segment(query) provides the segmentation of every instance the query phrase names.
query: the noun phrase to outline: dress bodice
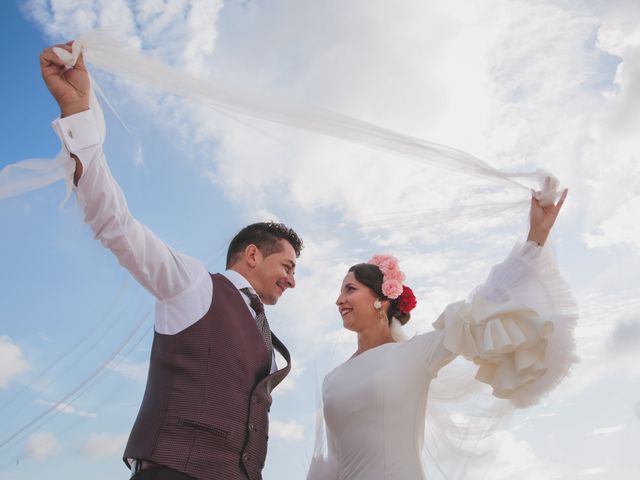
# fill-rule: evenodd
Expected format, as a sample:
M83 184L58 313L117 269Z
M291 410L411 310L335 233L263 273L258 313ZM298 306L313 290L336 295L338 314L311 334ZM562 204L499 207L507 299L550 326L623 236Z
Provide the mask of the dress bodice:
M328 436L336 453L340 479L359 480L400 480L424 478L421 456L424 434L426 404L429 385L435 372L444 363L454 357L451 353L442 348L442 333L438 331L420 335L401 343L390 343L368 350L340 365L325 378L323 389L324 413Z

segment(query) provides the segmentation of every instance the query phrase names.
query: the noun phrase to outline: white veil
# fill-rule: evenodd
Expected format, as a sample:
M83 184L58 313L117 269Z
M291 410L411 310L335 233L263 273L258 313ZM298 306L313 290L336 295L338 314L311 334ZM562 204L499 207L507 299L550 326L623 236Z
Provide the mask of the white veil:
M314 106L204 78L171 67L134 49L101 30L91 30L81 34L75 39L72 55L60 48L55 51L69 66L74 65L81 51L87 63L106 72L125 78L140 81L161 91L193 100L212 109L241 113L266 120L357 143L463 174L481 177L500 184L519 187L528 192L533 185L523 183L525 179L541 181L549 174L543 171L524 171L504 172L469 154L456 149L390 130L383 127ZM45 186L68 177L69 165L65 165L65 159L57 157L52 163L32 159L9 165L0 172L0 199L16 195ZM540 199L543 204L553 202L559 195L559 185L555 184L552 189L547 189ZM98 103L93 94L91 107L104 136L104 120ZM100 90L93 81L94 90Z

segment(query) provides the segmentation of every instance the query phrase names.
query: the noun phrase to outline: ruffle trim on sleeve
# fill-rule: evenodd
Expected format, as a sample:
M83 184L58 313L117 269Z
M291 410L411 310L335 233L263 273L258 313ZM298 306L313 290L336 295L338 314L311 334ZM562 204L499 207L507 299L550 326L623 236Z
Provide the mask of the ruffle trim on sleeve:
M444 346L450 351L463 356L479 366L476 379L492 386L495 397L510 399L515 406L524 407L535 404L567 375L572 364L577 361L573 333L577 319L577 309L568 287L562 278L549 251L538 247L536 251L528 244L516 246L506 261L494 268L486 284L477 289L468 301L462 301L449 305L434 324L434 328L445 330Z

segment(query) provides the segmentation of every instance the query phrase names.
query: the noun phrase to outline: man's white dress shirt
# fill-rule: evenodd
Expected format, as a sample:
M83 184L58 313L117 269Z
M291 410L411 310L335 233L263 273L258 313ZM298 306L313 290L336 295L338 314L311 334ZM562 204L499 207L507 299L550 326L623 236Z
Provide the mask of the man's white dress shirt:
M52 125L67 151L76 155L83 166L83 173L75 189L78 203L83 210L85 222L90 226L96 239L113 252L120 264L128 270L138 282L156 298L155 329L158 333L172 335L185 329L201 319L209 309L213 300L212 283L208 270L202 262L173 249L132 216L128 209L124 194L112 176L104 155L101 138L91 111L87 110L68 117L56 119ZM228 270L222 273L238 289L248 287L253 290L247 279L236 271ZM248 296L241 294L254 319L256 315L250 305ZM275 356L272 360L272 372L276 370Z

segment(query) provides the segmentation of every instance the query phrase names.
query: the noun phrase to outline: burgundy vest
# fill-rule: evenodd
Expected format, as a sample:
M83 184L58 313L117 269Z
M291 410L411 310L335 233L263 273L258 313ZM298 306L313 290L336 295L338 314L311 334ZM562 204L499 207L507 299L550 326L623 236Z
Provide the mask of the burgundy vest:
M154 334L148 378L144 397L125 450L124 458L144 459L161 464L199 479L260 480L266 456L268 435L268 412L272 401L270 393L290 371L290 356L285 346L273 335L273 346L287 361L287 366L270 375L271 360L255 321L240 293L230 281L219 273L212 276L213 288L213 300L210 309L199 321L175 335Z

